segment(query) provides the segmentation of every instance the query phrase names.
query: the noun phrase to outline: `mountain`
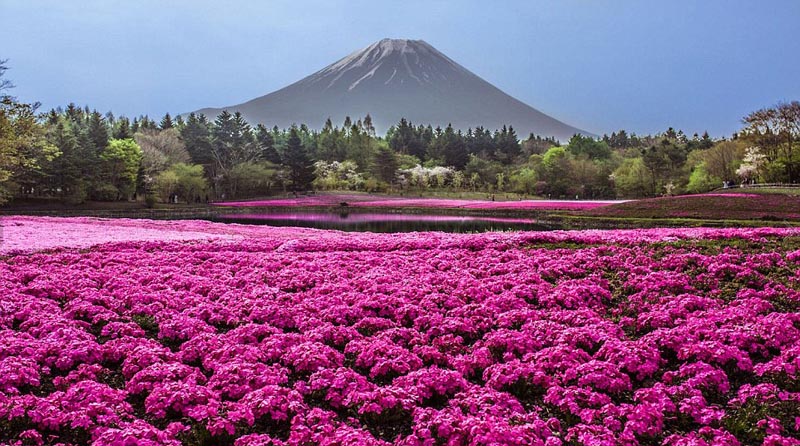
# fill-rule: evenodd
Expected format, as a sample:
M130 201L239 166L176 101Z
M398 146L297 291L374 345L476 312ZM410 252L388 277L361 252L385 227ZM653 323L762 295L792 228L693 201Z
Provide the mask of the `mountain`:
M416 124L446 125L451 122L454 127L464 130L481 125L491 130L511 124L521 138L533 133L542 136L553 136L564 142L575 134L592 135L555 119L510 96L457 63L423 40L383 39L336 62L284 88L241 104L220 108L207 108L196 111L213 119L223 110L240 111L249 122L286 127L294 123L306 123L312 128L321 128L328 116L339 126L347 115L356 120L370 113L378 133L382 134L403 117Z

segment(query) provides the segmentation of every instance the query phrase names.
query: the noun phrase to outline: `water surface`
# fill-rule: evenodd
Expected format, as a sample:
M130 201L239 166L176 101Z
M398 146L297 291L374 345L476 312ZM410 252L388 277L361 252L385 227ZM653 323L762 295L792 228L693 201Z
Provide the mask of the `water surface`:
M285 212L242 214L220 214L213 218L214 221L233 223L266 225L282 227L289 226L349 231L390 232L409 232L422 231L465 232L506 231L521 230L547 230L552 229L531 219L469 216L383 213L341 212L313 212L293 211Z

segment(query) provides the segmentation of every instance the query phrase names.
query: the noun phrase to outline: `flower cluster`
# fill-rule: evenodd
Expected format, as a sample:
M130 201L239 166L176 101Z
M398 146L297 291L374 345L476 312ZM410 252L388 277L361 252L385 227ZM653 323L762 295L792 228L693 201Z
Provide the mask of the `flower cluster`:
M414 233L384 235L260 227L252 228L186 222L200 236L189 241L124 241L82 250L64 249L6 256L0 263L0 444L127 445L232 444L236 446L322 444L427 446L440 444L497 445L799 445L800 439L800 231L795 229L660 229L656 230L470 234Z

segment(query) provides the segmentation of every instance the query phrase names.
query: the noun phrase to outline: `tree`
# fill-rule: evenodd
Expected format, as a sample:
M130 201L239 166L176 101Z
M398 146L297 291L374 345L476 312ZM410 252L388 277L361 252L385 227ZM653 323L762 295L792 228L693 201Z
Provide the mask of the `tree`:
M289 179L293 192L309 190L315 178L313 161L310 158L301 140L296 126L292 126L289 133L286 151L284 155L284 163L289 169Z
M14 87L13 83L9 80L4 78L5 73L8 69L7 65L8 59L0 59L0 100L7 99L5 98L12 99L7 96L4 92Z
M692 193L702 193L717 188L721 184L722 180L710 174L709 173L704 162L702 162L695 166L690 175L688 183L686 187L686 191Z
M141 149L133 139L118 140L112 139L100 155L101 164L100 168L102 184L98 186L99 198L108 199L118 199L129 197L135 190L137 175L142 155ZM116 198L110 195L111 190L116 190Z
M562 147L551 147L542 157L541 167L542 171L540 178L547 183L547 189L549 193L556 197L566 195L570 189L572 183L570 179L571 168L569 155L566 149Z
M207 185L203 175L203 168L199 165L191 165L183 163L176 163L170 167L169 171L175 174L176 180L176 193L187 202L198 201L203 193L206 191Z
M593 160L599 160L608 159L611 155L611 151L606 142L596 140L591 137L576 134L569 140L568 149L574 156L585 156Z
M529 156L533 154L543 154L551 147L559 145L555 138L551 137L542 138L542 137L531 133L528 138L522 142L521 146L525 156Z
M538 181L538 177L534 169L528 167L524 167L513 173L509 179L512 188L515 192L527 194L532 194L535 192L535 188Z
M419 131L408 121L402 117L397 126L387 133L387 139L391 148L396 152L402 154L415 156L420 159L424 157L426 144L422 143Z
M750 147L745 150L745 154L741 164L735 173L745 182L757 180L761 173L765 162L765 156L760 151L759 147Z
M142 153L142 164L145 175L152 177L174 164L180 163L188 164L192 161L184 143L181 139L177 129L173 128L169 128L162 131L147 129L142 130L135 135L134 139L141 149Z
M252 162L261 159L261 148L257 143L251 126L244 118L242 114L236 111L233 116L234 133L232 142L233 144L231 156L231 161L233 165L239 164L245 162Z
M133 137L133 133L130 126L130 122L128 118L124 117L120 117L117 121L113 132L112 133L113 138L118 139L127 139Z
M174 125L173 121L169 113L166 113L164 117L162 119L160 123L159 128L162 130L173 129Z
M503 168L498 162L488 161L476 155L470 155L464 170L465 172L465 176L470 179L470 185L475 188L482 184L487 185L494 184L496 180L497 174L501 172Z
M267 162L245 162L236 165L231 169L226 182L229 191L232 197L244 197L268 194L275 181L277 174L275 166Z
M642 151L642 162L645 168L649 170L651 183L650 195L653 196L657 195L658 191L658 182L666 176L670 166L670 160L667 153L664 149L664 145L655 145L643 150Z
M495 159L505 164L512 164L521 153L521 148L517 137L513 127L504 125L500 131L495 133L494 139L495 153L494 152Z
M60 154L57 148L47 141L45 130L36 118L36 104L28 104L20 103L8 95L1 95L0 100L0 203L4 202L12 192L13 187L11 183L39 171L43 163L50 161ZM0 61L0 93L12 87L11 83L2 78L6 70L5 61Z
M800 181L800 157L795 149L796 143L800 137L800 101L793 101L788 103L780 103L773 107L755 111L746 116L743 120L745 127L741 132L743 137L753 145L760 147L763 154L768 164L781 165L783 172L782 176L770 178L769 180L795 182ZM772 172L776 170L771 166L767 166L766 170Z
M388 146L380 145L373 160L373 170L374 174L379 180L391 185L395 182L398 168L399 168L397 156Z
M341 162L337 161L328 162L320 160L314 163L315 169L315 175L314 186L322 189L329 190L343 189L354 190L362 189L365 185L366 181L362 175L358 172L357 165L354 161L346 160Z
M217 117L213 125L212 140L212 153L216 169L224 175L231 168L233 164L232 160L237 131L235 122L233 117L227 110L223 110Z
M94 150L97 154L101 153L106 147L109 142L109 130L104 117L96 110L89 114L87 133L88 140Z
M159 173L154 179L154 186L155 192L157 192L162 202L169 202L171 197L176 193L179 179L176 172L172 170L167 170Z
M263 124L258 124L256 130L256 139L260 152L259 158L274 164L280 164L281 162L280 156L276 149L274 138L271 131L266 128Z
M181 137L191 158L193 163L204 165L210 165L213 161L210 126L206 117L202 114L198 115L191 113L188 117L185 125L180 131Z
M442 137L442 156L446 165L454 167L459 170L463 169L468 161L468 155L465 142L463 136L460 132L455 132L452 125L448 125Z
M650 172L644 165L642 158L626 158L610 177L615 186L619 195L625 197L640 197L648 195L651 190L651 183Z
M703 153L703 159L706 169L711 176L721 180L720 184L724 181L730 181L735 179L736 175L736 170L744 154L744 142L727 140L719 142Z
M88 196L89 186L84 172L87 161L83 155L82 150L67 118L63 116L57 116L49 128L48 140L60 151L60 155L47 164L46 169L51 182L51 189L69 204L79 204L84 202Z

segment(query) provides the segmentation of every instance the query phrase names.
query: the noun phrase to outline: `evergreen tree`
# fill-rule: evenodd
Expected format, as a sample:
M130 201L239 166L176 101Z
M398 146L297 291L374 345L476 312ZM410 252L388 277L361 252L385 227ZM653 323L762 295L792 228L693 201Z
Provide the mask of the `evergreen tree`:
M420 131L414 127L412 123L408 122L405 118L401 118L391 135L387 137L390 147L398 153L412 155L422 159L424 158L426 145L423 145L421 140Z
M83 183L83 177L81 167L83 161L80 156L80 152L77 139L69 127L69 121L58 116L57 121L48 134L48 138L60 151L61 155L53 160L48 167L53 189L60 190L60 197L71 203L78 204L85 200L87 191Z
M126 199L135 192L137 176L141 163L142 153L141 149L132 138L123 140L113 139L107 145L100 155L100 172L104 181L102 191L104 199ZM107 195L108 185L116 191L116 196L112 197Z
M98 154L103 151L108 144L109 138L109 131L104 118L98 111L93 111L89 116L87 134L88 138L94 149Z
M237 111L232 116L230 140L230 144L228 148L228 161L229 165L225 168L233 167L235 165L247 162L252 162L260 159L261 152L250 124L246 121L241 113Z
M328 118L319 135L318 140L318 146L317 159L329 162L336 161L344 161L346 156L345 145L342 132L336 127L334 127L330 118Z
M260 151L260 158L274 164L280 164L281 160L280 156L275 147L275 143L272 132L266 128L263 124L258 124L256 131L256 138Z
M217 117L214 123L212 135L212 154L215 161L216 168L223 173L232 166L231 162L234 143L236 138L236 124L233 117L227 110L223 110Z
M302 142L298 130L296 126L292 126L289 132L286 151L284 155L284 163L289 169L289 178L293 192L309 190L315 178L313 161L309 157L305 147Z
M444 137L443 139L444 131L438 125L433 132L432 136L427 145L426 154L426 159L430 160L434 160L437 162L444 162Z
M133 132L131 131L130 122L128 118L123 116L118 119L117 123L113 132L113 139L128 139L133 137Z
M398 167L398 162L396 153L392 149L382 144L377 150L373 160L373 173L380 180L389 184L393 184L395 180Z
M467 163L468 159L468 155L463 135L459 132L455 132L452 126L450 123L443 134L442 153L444 159L445 165L453 167L461 171Z
M495 149L494 154L495 159L505 164L512 164L521 153L521 148L513 127L508 127L504 125L500 131L495 132L494 139L494 145Z
M191 113L188 118L186 124L181 130L181 136L191 157L193 163L207 166L214 162L212 151L211 135L210 124L203 114L198 115Z
M166 113L162 119L159 126L161 130L165 130L168 129L173 128L174 124L171 117L169 113Z
M611 150L610 149L605 141L598 141L591 137L575 134L570 140L567 147L570 153L576 156L585 156L592 160L604 160L610 158L611 154Z
M367 114L364 119L363 124L363 128L365 132L369 137L373 137L373 139L376 135L376 131L372 121L370 114Z

